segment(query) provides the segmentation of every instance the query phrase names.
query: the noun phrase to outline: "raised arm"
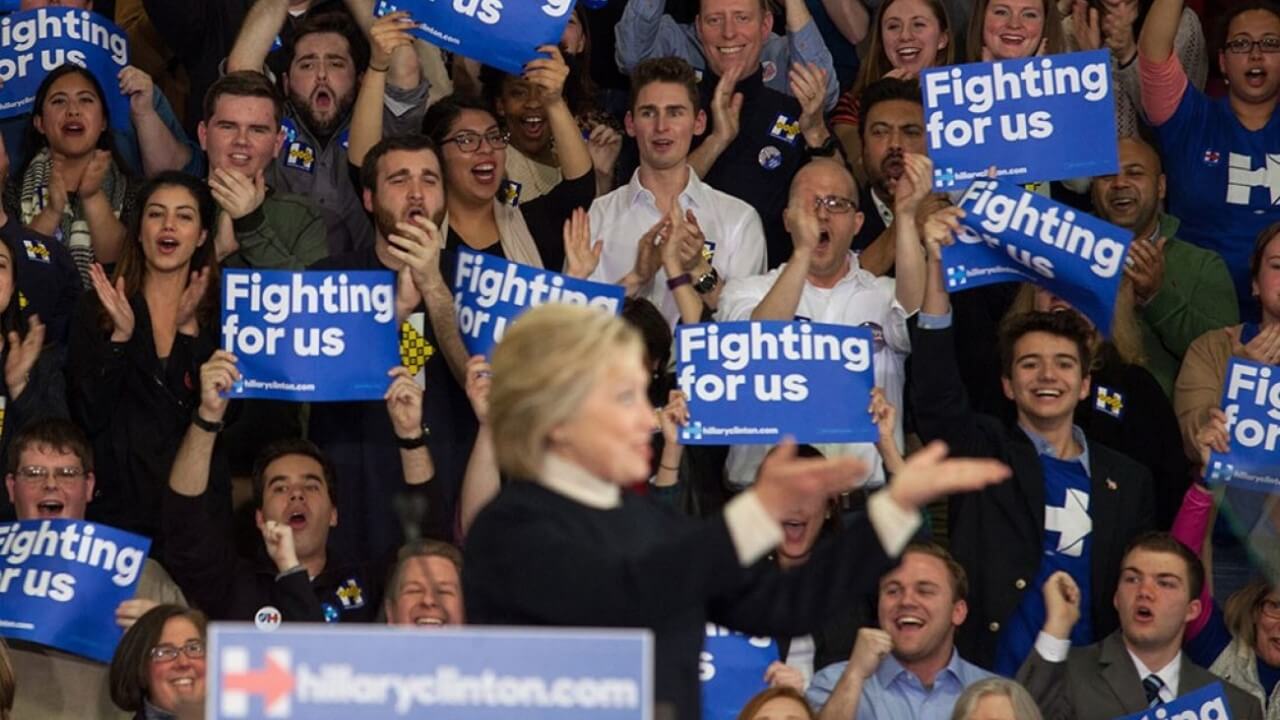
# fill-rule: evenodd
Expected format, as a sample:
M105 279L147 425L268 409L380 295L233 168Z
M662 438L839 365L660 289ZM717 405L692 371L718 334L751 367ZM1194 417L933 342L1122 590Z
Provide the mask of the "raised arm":
M835 26L851 45L857 45L866 37L870 24L870 15L865 5L860 1L850 2L846 0L821 0L823 6Z
M744 100L743 94L734 90L741 73L740 66L734 65L727 69L724 75L719 78L710 104L711 120L711 133L689 154L688 163L700 177L706 177L720 156L736 138L739 132L741 111Z
M177 136L160 115L157 107L159 100L154 91L153 79L145 72L133 66L128 66L120 71L118 78L120 92L129 97L131 120L137 136L144 174L151 177L165 170L182 170L190 160L193 152L189 144Z
M810 202L801 198L799 207L789 207L784 210L784 220L793 242L793 253L779 274L777 280L751 314L752 321L773 320L793 321L801 299L809 270L813 251L818 247L821 231L815 209Z
M543 100L560 164L562 176L567 180L577 179L592 171L592 160L576 120L565 99L563 91L569 70L558 47L554 45L545 45L538 48L539 52L545 53L551 57L536 59L526 64L525 79L541 88L543 95Z
M1139 36L1139 52L1143 60L1161 64L1170 57L1174 50L1175 40L1183 8L1183 0L1154 0L1149 8Z
M348 160L353 166L360 167L368 151L383 137L383 109L389 73L394 63L399 61L397 56L413 52L413 37L408 33L413 21L406 12L396 12L384 16L373 23L369 32L371 53L369 67L362 76L360 89L353 109L348 142Z
M392 382L384 397L395 436L400 448L400 455L405 485L421 485L433 479L435 470L427 445L427 431L422 425L423 413L424 391L418 386L409 370L402 366L396 366L388 372Z
M895 219L900 217L904 220L895 224L895 288L896 298L909 315L921 308L924 297L927 272L925 254L915 218L921 202L930 192L933 174L933 164L926 155L904 153L904 173L895 192L894 211Z
M450 370L459 383L465 383L465 370L468 357L457 326L453 296L440 271L439 253L445 242L437 226L426 218L418 218L410 222L398 223L395 232L388 236L388 252L405 266L397 282L405 282L405 273L419 292L426 307L427 315Z
M627 4L615 29L615 58L618 68L624 73L629 73L644 59L673 56L689 60L702 55L693 40L670 16L663 13L665 0L622 0Z
M267 58L275 39L279 34L288 17L288 0L257 0L246 16L227 60L226 67L227 73L242 70L262 72Z
M823 96L823 106L828 109L835 107L840 93L839 84L835 71L833 58L812 18L804 0L785 0L786 22L789 64L793 66L800 64L812 64L824 71L825 90ZM859 0L853 0L843 4L848 5L860 5ZM865 34L865 21L863 30Z
M483 356L477 355L470 358L467 364L465 389L479 424L477 434L464 475L459 502L459 518L462 534L466 535L479 512L498 494L502 482L491 431L487 421L489 389L492 383L492 372L489 364Z

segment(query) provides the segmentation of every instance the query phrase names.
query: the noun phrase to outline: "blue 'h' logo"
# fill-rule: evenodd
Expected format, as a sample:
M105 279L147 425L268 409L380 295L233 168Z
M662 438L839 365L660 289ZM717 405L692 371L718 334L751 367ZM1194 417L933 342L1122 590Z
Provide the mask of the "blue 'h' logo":
M681 429L681 438L684 440L701 440L703 436L702 422L694 421L689 423Z
M947 269L947 286L949 289L963 286L967 284L967 271L964 265L960 265Z
M953 187L956 183L956 176L953 168L949 167L944 169L934 169L935 181L935 185L949 187Z
M1233 464L1218 461L1214 461L1210 471L1209 480L1216 483L1229 481L1234 477L1235 469Z

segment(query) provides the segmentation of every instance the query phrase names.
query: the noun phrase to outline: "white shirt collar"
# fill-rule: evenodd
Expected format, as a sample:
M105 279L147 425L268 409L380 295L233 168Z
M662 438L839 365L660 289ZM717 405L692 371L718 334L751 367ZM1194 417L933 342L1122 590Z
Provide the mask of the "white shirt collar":
M1178 695L1180 675L1181 651L1176 655L1170 663L1158 670L1149 669L1133 652L1126 647L1128 653L1135 666L1140 680L1144 679L1153 673L1159 677L1164 684L1159 693L1162 700L1167 703L1175 699Z
M687 182L679 197L682 201L682 207L698 208L707 206L709 201L706 196L705 184L701 181L693 167L689 165ZM644 198L652 205L655 204L653 193L642 185L639 178L639 168L633 174L628 186L628 195L632 205Z
M591 508L604 510L616 508L621 504L619 487L599 478L575 463L548 451L545 456L538 482L545 487L574 501Z
M847 271L831 288L825 288L815 285L806 278L806 288L818 291L829 291L847 283L853 283L861 286L870 284L874 282L875 276L861 269L859 259L856 253L848 251L849 266ZM779 275L782 268L778 268Z

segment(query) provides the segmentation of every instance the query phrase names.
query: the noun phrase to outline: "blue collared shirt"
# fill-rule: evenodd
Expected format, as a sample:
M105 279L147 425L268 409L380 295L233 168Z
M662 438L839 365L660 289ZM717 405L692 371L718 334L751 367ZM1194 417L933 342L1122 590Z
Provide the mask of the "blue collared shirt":
M1022 425L1018 425L1030 439L1038 455L1044 455L1061 460L1067 459L1058 457L1055 449L1048 440L1034 431ZM1072 438L1082 447L1082 452L1075 460L1081 463L1086 476L1091 477L1088 444L1083 430L1077 425L1072 425Z
M950 661L937 675L931 688L926 689L918 678L902 666L892 654L886 656L875 673L863 686L855 720L949 720L954 704L967 686L994 675L964 660L953 650ZM815 710L821 708L827 701L847 666L848 662L840 662L828 666L816 673L806 693L806 699Z

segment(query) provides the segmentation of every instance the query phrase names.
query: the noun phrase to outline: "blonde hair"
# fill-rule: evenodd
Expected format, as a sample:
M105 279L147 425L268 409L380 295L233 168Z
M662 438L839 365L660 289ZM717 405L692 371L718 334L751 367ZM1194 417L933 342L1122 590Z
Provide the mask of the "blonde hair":
M968 720L980 700L991 695L1001 695L1009 699L1015 720L1042 720L1042 714L1028 691L1015 681L1001 677L991 677L969 685L955 703L950 720Z
M1126 276L1121 282L1117 295L1115 309L1112 321L1112 335L1110 342L1123 362L1133 365L1145 365L1146 357L1141 328L1138 319L1132 284ZM1006 317L1034 310L1035 286L1029 283L1024 283L1007 312ZM1099 350L1106 340L1095 330L1090 339L1090 348L1094 366L1088 370L1096 370L1106 358Z
M604 366L622 350L643 354L643 344L638 333L623 320L600 309L561 304L549 304L532 309L523 315L510 327L492 355L493 379L489 397L490 405L489 417L499 467L505 472L518 478L533 479L540 473L551 430L569 420L578 409Z
M1223 609L1224 621L1231 635L1250 648L1255 648L1257 613L1262 602L1273 590L1273 586L1262 578L1255 578L1228 598Z

